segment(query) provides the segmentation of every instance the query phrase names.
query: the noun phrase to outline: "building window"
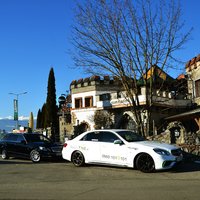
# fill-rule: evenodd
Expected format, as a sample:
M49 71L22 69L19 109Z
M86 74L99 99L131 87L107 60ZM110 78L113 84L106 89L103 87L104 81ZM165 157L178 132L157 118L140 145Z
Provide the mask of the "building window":
M82 98L78 98L76 99L75 100L75 108L82 108Z
M91 96L89 97L85 97L85 107L92 107L93 105L93 97Z
M111 97L109 93L104 94L100 95L100 101L110 100Z
M196 81L195 82L195 87L196 97L200 97L200 79Z

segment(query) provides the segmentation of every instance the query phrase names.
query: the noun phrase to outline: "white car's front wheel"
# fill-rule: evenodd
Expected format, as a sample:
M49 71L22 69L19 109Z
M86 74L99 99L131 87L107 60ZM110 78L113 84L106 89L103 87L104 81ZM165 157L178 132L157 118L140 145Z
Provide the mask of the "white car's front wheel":
M139 155L136 159L136 168L141 171L143 172L150 173L148 172L153 172L155 170L155 166L153 158L148 154L147 153L143 153Z

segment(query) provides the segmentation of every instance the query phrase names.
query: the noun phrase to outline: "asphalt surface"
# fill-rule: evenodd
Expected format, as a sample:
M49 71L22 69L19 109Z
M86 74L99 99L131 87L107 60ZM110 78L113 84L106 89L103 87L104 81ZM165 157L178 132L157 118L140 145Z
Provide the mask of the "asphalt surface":
M144 200L152 200L195 200L200 198L200 163L189 162L183 163L174 169L169 171L150 173L143 173L139 171L131 169L88 165L84 167L74 167L72 163L65 162L61 160L52 162L48 161L44 161L38 164L33 164L30 160L10 159L5 161L0 158L0 199L8 200L13 199L23 200L24 199L33 200L37 199L48 200L58 200L62 199L67 200Z

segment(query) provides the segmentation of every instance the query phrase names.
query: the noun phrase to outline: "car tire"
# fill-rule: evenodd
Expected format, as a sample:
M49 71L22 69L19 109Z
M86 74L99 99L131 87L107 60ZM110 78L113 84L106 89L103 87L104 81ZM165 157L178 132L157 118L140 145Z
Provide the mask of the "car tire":
M3 148L1 156L3 160L4 159L9 159L9 157L6 150L4 149Z
M153 159L150 155L146 153L143 153L139 155L136 159L136 168L141 171L147 173L154 172L155 170L155 164Z
M40 162L41 158L40 153L36 150L32 150L30 154L30 157L31 161L35 163Z
M83 166L85 164L85 160L83 155L80 151L77 151L73 152L73 153L71 157L71 160L73 164L77 167Z

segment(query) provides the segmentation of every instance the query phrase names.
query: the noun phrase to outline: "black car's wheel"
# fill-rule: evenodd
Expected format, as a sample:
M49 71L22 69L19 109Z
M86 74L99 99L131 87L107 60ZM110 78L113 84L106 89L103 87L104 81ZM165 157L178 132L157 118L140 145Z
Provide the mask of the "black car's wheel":
M148 172L153 172L155 170L155 166L153 158L148 154L147 153L143 153L139 155L136 160L136 168L141 171L143 172L150 173Z
M8 159L9 157L6 150L4 149L3 148L1 156L3 160L4 159Z
M85 164L85 160L83 155L80 151L76 151L74 152L73 153L71 159L72 163L76 166L79 167L84 165Z
M36 150L32 150L30 154L30 157L31 161L35 163L36 162L40 162L41 158L40 153Z

